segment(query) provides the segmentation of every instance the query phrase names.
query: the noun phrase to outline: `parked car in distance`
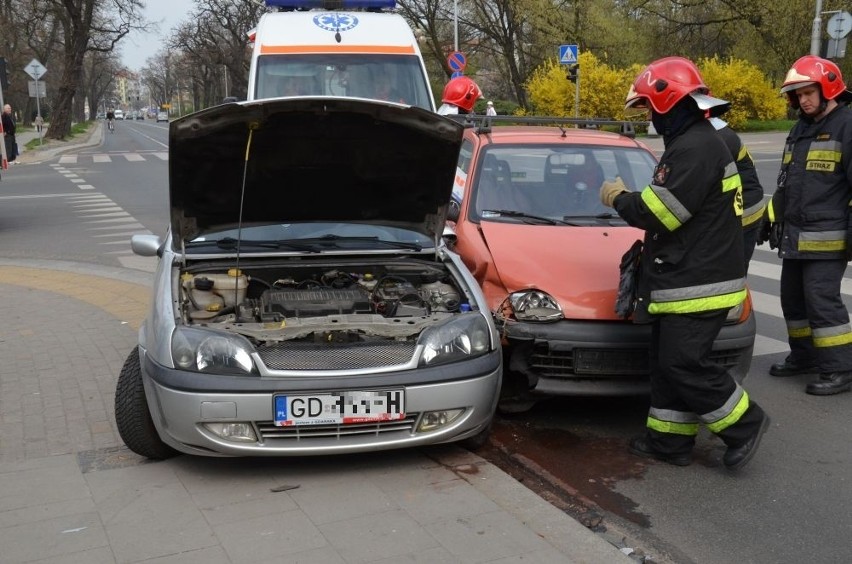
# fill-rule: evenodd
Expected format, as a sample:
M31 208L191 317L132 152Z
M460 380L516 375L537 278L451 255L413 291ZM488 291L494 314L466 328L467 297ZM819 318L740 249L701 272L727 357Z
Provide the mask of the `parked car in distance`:
M125 118L123 110L119 109L115 109L114 111L114 115L116 120L124 120Z
M626 225L611 208L603 207L598 194L602 181L620 176L631 190L641 190L651 182L657 158L644 145L620 133L604 131L608 122L596 124L600 129L576 128L564 118L551 121L541 118L524 119L459 116L468 123L456 173L454 199L458 204L451 213L448 240L478 281L502 335L506 357L501 411L520 411L532 407L537 399L553 395L608 396L648 393L650 327L619 318L614 309L619 282L621 257L644 232ZM732 311L713 348L713 360L726 366L740 382L749 371L755 335L755 323L750 299ZM512 120L516 125L499 125Z
M145 118L144 112L142 111L139 111L135 112L135 119L138 120L144 120Z
M157 113L156 120L158 122L168 122L169 120L169 116L167 112L165 111L160 111Z
M170 229L166 237L137 234L130 242L137 255L160 257L154 277L152 306L117 381L115 414L119 434L132 451L150 458L164 458L179 452L210 456L314 455L371 451L461 441L474 448L486 441L499 394L503 366L499 338L480 289L457 255L446 250L441 240L463 128L426 109L363 100L334 98L283 98L214 106L170 123L169 158Z

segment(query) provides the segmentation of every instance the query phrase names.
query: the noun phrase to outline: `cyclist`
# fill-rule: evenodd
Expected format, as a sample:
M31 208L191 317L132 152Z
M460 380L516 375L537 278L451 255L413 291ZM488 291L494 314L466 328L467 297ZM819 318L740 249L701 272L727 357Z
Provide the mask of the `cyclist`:
M114 110L111 108L107 111L106 116L109 131L114 134L114 129L115 115Z

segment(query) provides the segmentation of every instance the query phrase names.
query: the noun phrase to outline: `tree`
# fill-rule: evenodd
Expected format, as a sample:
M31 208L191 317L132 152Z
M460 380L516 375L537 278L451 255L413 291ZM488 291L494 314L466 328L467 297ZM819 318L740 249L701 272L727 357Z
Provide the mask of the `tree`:
M73 113L74 97L80 92L84 74L84 59L87 51L112 52L118 42L133 29L145 30L140 14L144 4L139 0L118 0L108 3L104 0L49 0L50 13L58 22L62 31L62 65L61 75L56 82L52 105L53 111L50 127L45 136L52 139L64 139L70 132Z

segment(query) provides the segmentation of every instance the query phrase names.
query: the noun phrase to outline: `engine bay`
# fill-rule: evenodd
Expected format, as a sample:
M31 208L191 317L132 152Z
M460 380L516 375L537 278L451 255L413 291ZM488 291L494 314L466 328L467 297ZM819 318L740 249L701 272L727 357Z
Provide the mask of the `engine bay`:
M180 313L184 323L239 333L258 343L304 339L329 342L354 342L376 337L403 340L415 339L425 328L470 310L471 297L467 295L443 265L425 261L409 260L405 262L378 265L359 263L331 267L319 265L291 266L242 264L238 270L208 263L195 265L182 270L178 291Z

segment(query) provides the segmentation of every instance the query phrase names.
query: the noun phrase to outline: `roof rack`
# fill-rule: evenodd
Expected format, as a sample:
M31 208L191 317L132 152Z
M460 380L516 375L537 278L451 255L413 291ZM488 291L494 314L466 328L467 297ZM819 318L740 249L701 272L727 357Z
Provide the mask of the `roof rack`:
M649 122L645 121L636 121L616 120L601 118L571 118L554 116L550 117L538 116L519 116L503 115L491 116L475 114L450 114L445 117L461 122L467 127L475 127L478 133L487 133L491 131L492 125L543 125L559 127L563 132L563 137L566 133L565 126L571 126L575 128L596 129L606 126L619 128L620 134L635 139L636 131L636 126L647 126Z

